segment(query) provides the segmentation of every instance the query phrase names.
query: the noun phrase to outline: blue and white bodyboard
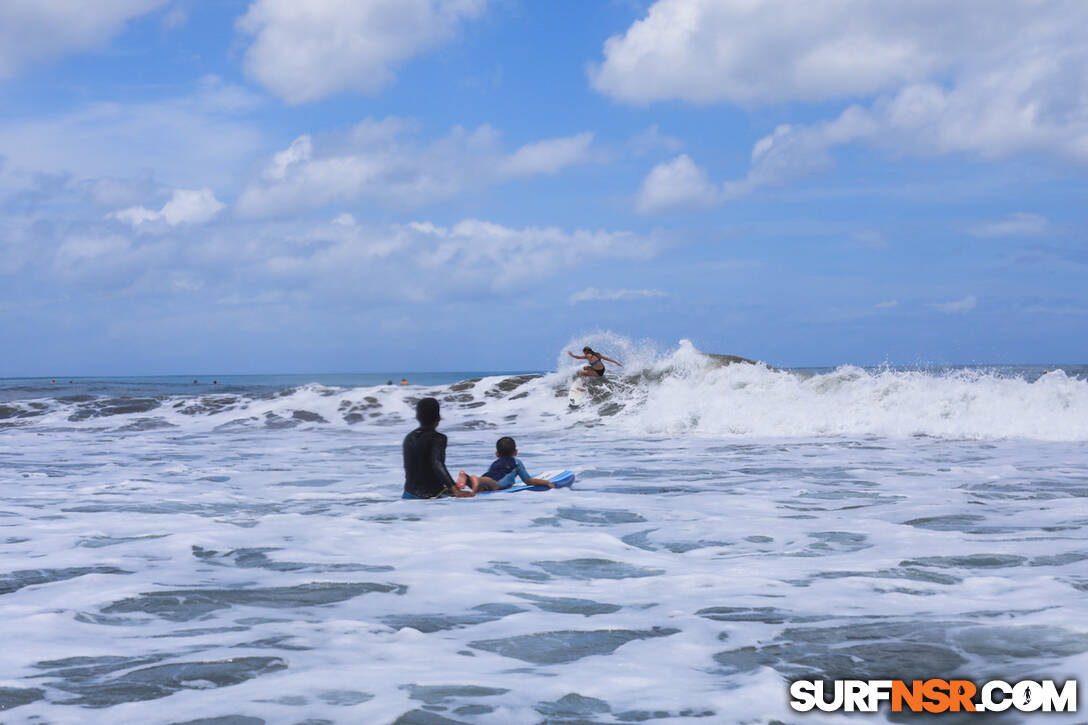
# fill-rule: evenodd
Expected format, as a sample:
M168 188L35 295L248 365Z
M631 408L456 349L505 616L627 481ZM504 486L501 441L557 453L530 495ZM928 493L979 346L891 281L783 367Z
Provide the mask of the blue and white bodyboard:
M548 480L553 483L556 488L571 487L576 478L574 473L568 470L552 470L532 477ZM547 491L552 489L546 486L520 483L509 488L496 491L481 491L478 495L523 491Z

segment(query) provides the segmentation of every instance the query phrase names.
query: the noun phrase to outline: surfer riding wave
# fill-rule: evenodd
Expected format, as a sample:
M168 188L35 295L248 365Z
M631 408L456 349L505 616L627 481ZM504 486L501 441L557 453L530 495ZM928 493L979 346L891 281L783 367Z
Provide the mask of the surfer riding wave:
M589 364L583 367L579 375L585 377L605 377L605 366L603 361L607 361L622 366L622 363L601 354L587 346L582 349L583 355L576 355L568 350L568 354L573 358L586 360Z

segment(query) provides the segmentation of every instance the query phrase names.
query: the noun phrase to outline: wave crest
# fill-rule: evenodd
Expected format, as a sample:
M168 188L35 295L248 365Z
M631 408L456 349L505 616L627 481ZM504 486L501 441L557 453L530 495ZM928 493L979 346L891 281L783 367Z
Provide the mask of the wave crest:
M103 427L134 432L163 430L273 430L333 426L380 433L413 425L413 408L419 398L432 395L442 401L445 428L468 430L507 428L548 432L579 426L596 428L594 435L788 438L851 437L982 439L1014 438L1063 441L1088 441L1088 380L1059 369L1041 375L1008 369L914 370L844 366L815 373L779 370L741 357L703 353L686 339L667 351L609 333L599 333L572 342L557 354L557 369L551 373L477 378L440 386L382 386L343 388L313 383L276 392L128 397L88 396L11 401L0 407L0 427ZM589 379L590 401L577 409L568 406L567 391L582 362L566 356L566 349L580 350L585 343L625 363L622 367L610 366L606 379Z

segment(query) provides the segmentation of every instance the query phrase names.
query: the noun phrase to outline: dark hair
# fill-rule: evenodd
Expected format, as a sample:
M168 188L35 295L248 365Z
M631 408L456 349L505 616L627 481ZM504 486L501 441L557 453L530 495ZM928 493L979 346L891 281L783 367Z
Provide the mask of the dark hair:
M432 426L438 423L440 417L438 400L429 397L419 400L416 406L416 417L418 422L424 426Z
M499 439L496 444L496 452L501 456L512 456L516 453L517 449L515 440L511 437L506 436Z
M596 356L600 355L593 350L593 349L588 346L584 346L586 347L583 347L583 353L592 354Z

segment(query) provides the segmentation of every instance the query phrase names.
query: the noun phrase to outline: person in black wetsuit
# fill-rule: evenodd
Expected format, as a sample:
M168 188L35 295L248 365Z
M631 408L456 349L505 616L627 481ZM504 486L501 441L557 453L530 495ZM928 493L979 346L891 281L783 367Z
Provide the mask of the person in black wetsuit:
M615 364L623 366L619 362L597 352L587 346L583 348L583 355L576 355L572 352L568 351L568 355L576 359L585 359L589 364L583 367L579 375L585 377L605 377L605 366L603 361L606 360Z
M456 481L450 476L445 464L447 437L436 430L440 418L438 401L433 398L424 398L416 404L416 417L420 425L405 437L403 444L405 479L403 498L436 498L442 496L469 497L474 496L475 492L465 488L468 475L461 471Z

